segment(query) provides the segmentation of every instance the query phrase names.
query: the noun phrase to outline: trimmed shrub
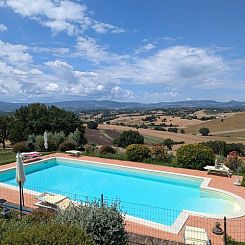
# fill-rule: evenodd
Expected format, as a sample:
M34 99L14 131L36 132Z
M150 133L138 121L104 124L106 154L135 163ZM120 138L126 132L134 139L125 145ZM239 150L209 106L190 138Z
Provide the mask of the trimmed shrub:
M209 165L214 165L215 156L212 150L209 148L203 145L199 144L191 144L182 146L178 149L176 153L178 165L181 167L193 169L198 169L202 170L204 166Z
M127 145L126 152L126 156L128 160L133 161L143 161L145 159L150 157L150 149L148 147L141 144L132 144L128 146Z
M111 154L115 154L116 153L115 149L109 146L102 146L99 151L100 154L109 154L107 153Z
M34 223L25 224L21 223L17 224L13 224L13 222L5 222L0 226L1 240L1 244L10 244L14 245L25 244L45 244L49 245L58 244L62 245L71 244L86 245L90 245L94 244L89 236L79 227L72 225L61 224L55 223L49 223L45 224L41 223L37 223L33 224Z
M140 135L138 131L134 131L130 130L131 131L124 131L124 132L120 134L119 138L118 138L114 140L114 144L119 145L117 146L125 148L129 145L134 144L143 144L144 142L144 137L141 135Z
M56 216L56 221L60 223L77 225L85 230L92 238L96 244L101 245L126 245L127 235L125 228L125 217L121 213L118 208L118 204L113 204L110 206L105 203L102 206L95 202L93 203L87 203L86 205L82 205L76 206L61 213Z
M19 142L13 145L13 151L17 153L18 152L24 152L29 151L28 144L28 142L24 141L23 142Z
M66 141L62 143L59 145L59 149L62 153L63 152L76 149L76 146L74 142L68 141Z
M154 159L158 161L162 161L167 159L167 152L166 147L162 146L164 145L157 144L159 145L153 145L151 148L151 155L152 159Z

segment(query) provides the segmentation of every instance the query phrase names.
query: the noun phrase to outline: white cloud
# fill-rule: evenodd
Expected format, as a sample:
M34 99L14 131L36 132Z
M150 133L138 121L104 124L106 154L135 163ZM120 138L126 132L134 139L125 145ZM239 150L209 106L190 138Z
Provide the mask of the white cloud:
M2 32L7 31L7 27L3 24L0 24L0 32Z
M223 80L229 70L229 68L222 58L210 52L206 49L189 47L190 46L175 46L160 50L154 54L144 58L137 58L133 59L133 62L118 66L110 66L100 70L101 73L106 73L107 75L120 80L125 80L132 83L145 84L164 84L174 86L208 86L211 84L219 86L226 80Z
M113 25L101 22L95 20L88 15L90 15L86 5L81 4L68 0L37 0L33 1L27 0L5 0L0 6L9 7L16 13L26 17L32 18L40 23L44 26L49 27L55 33L66 31L70 35L81 33L89 28L94 30L99 33L107 33L105 32L118 33L125 31L120 28Z
M81 56L86 58L90 61L91 61L95 63L120 63L125 62L125 60L130 56L124 55L120 55L115 53L109 52L106 48L99 45L96 41L96 40L90 37L79 37L78 39L77 37L77 42L76 47L77 45L77 52L74 54L77 56Z
M29 63L32 61L32 57L27 51L27 46L21 45L16 45L5 42L4 42L0 40L0 59L8 64L22 65L28 63Z
M149 44L146 44L142 46L135 50L135 54L138 54L146 52L151 50L157 47L153 44L151 43L147 43Z

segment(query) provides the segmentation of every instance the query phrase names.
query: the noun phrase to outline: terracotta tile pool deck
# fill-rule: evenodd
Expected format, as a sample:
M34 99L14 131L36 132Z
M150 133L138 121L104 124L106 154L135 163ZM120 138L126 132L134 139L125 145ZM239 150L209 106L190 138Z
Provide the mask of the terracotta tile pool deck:
M149 164L126 161L117 160L92 157L84 156L78 157L73 157L66 154L59 153L55 153L47 156L43 156L42 159L53 157L64 157L73 159L84 160L99 162L109 164L114 164L122 166L127 166L147 169L161 171L169 172L195 176L206 177L210 178L211 180L208 186L233 193L245 199L245 187L235 186L234 183L237 177L233 176L230 178L222 176L214 175L208 175L207 172L195 170L178 168ZM186 225L203 228L205 228L208 234L209 238L212 242L212 244L223 244L223 236L214 235L212 231L215 221L220 221L222 229L224 226L223 220L214 219L201 216L196 216L190 215L178 235L150 227L146 225L133 222L126 222L128 231L144 235L147 235L164 239L167 239L175 241L183 242L184 230ZM245 216L239 218L227 220L227 229L228 235L232 236L236 240L245 242ZM12 189L0 187L1 189L0 194L0 198L4 198L11 202L18 204L18 192ZM24 194L27 201L26 205L33 208L36 201L35 196L31 194ZM8 168L15 167L15 163L11 163L4 165L0 166L0 171Z

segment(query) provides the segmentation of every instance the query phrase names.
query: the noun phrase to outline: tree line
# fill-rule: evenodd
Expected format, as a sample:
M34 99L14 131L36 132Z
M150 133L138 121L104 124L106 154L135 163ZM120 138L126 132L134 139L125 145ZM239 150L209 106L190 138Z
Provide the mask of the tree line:
M71 133L79 131L80 138L79 141L81 144L87 142L84 136L85 132L82 122L77 114L63 110L54 106L47 106L44 104L36 103L25 106L23 106L19 109L12 115L0 115L0 144L2 144L4 149L6 146L6 142L10 141L12 145L18 142L28 141L29 135L42 135L46 131L53 133L62 132L66 137Z

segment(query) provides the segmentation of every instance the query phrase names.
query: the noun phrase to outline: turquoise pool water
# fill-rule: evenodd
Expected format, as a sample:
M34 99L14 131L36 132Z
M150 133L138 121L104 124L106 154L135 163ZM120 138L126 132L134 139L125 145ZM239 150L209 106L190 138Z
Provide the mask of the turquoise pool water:
M109 199L117 199L121 201L121 209L130 215L167 225L172 225L182 210L186 210L204 213L225 215L232 212L234 208L234 201L227 196L217 193L200 190L201 180L197 179L169 176L171 175L162 176L152 173L144 173L130 170L113 168L109 166L92 164L84 161L74 161L66 159L59 159L57 158L24 167L26 168L27 180L25 184L25 188L40 192L49 191L67 195L72 199L78 200L85 196L99 198L102 194ZM0 182L12 185L16 185L15 178L15 170L11 170L0 173Z

